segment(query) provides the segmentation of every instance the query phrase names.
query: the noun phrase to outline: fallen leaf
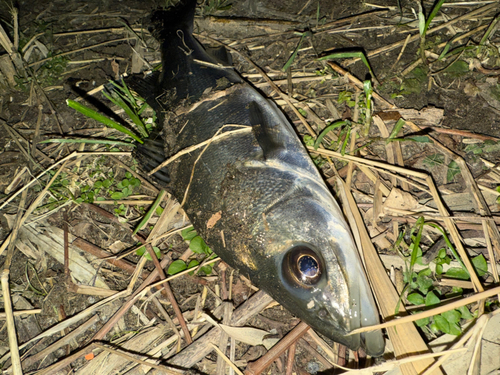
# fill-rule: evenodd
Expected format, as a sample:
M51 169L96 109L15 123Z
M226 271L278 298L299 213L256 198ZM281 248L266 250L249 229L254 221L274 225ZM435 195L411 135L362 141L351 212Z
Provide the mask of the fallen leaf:
M208 220L206 225L207 227L207 229L209 229L213 228L216 224L221 218L221 211L219 211L212 215L209 220Z

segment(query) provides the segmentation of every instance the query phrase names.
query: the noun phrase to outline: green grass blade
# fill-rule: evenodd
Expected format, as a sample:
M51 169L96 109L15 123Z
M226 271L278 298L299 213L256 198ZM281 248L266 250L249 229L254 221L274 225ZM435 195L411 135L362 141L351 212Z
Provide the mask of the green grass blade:
M488 28L485 33L481 39L477 53L478 56L482 51L493 30L495 29L498 22L500 18L500 16L496 16L490 24Z
M104 124L105 125L121 132L128 135L136 141L142 144L144 142L140 138L128 129L122 125L95 111L79 103L69 99L66 100L68 106L76 110L86 116Z
M141 221L139 223L135 229L134 228L133 235L134 235L145 226L151 217L155 212L157 207L158 207L166 193L166 191L162 189L159 193L157 197L152 205Z
M445 57L452 45L451 40L449 43L448 41L443 50L438 58L438 60L442 60Z
M446 0L439 0L433 8L426 21L424 29L421 35L425 37L425 36L430 24L437 14Z
M301 37L297 46L292 54L284 66L283 65L282 71L285 72L293 63L297 55L299 50L301 47L303 40L307 37L311 36L313 34L309 31L305 31L307 32L302 33Z
M370 80L365 80L363 83L363 87L365 95L366 101L366 119L364 127L364 136L368 136L372 119L372 109L371 102L373 91L373 89L372 84Z
M148 136L145 125L140 118L118 93L113 96L103 92L103 95L116 105L123 109L129 117L134 123L137 127L143 138Z
M418 230L417 234L413 243L413 248L411 256L410 265L410 270L412 271L416 263L419 245L422 237L423 229L425 222L423 217L419 217L419 218L416 223Z
M326 134L335 129L341 126L346 125L349 123L346 119L345 121L337 121L325 128L319 135L316 140L314 144L314 149L317 150L322 140Z
M335 59L342 58L360 58L365 65L368 69L372 77L375 78L375 74L374 74L370 65L364 53L359 51L355 51L357 52L339 52L330 54L326 56L321 57L317 59L318 61Z
M386 142L387 143L388 143L396 137L402 128L405 124L405 122L404 120L400 118L395 125L389 136L389 137Z
M465 265L462 261L459 255L449 239L445 231L438 225L434 223L430 222L426 222L425 224L433 227L439 230L442 234L445 241L445 242L455 258L460 265L463 270L469 274L469 273Z

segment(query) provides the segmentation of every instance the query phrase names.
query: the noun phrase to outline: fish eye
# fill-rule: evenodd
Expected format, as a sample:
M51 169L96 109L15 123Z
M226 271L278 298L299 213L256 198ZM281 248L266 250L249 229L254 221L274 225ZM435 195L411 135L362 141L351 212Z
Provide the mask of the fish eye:
M284 274L289 280L294 282L294 283L306 288L311 287L317 283L320 280L322 272L322 263L320 258L313 250L306 246L296 246L288 251L283 262L283 268Z

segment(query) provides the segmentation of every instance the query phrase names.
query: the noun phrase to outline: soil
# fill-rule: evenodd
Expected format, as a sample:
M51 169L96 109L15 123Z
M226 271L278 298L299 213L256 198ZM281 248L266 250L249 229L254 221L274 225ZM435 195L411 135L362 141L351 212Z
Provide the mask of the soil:
M419 58L419 43L415 42L370 57L370 52L416 34L415 3L402 1L401 13L395 6L385 9L386 1L372 7L361 1L278 1L234 0L228 10L207 10L209 0L201 7L195 30L202 42L207 43L207 36L229 43L275 78L285 80L279 85L284 92L289 91L282 69L301 38L289 30L304 31L313 28L313 38L305 38L292 68L292 72L331 74L326 64L314 59L335 51L362 51L368 54L370 66L378 81L374 89L399 108L422 110L433 107L444 110L444 117L433 127L465 130L500 139L498 75L498 36L493 33L483 51L463 52L441 62L425 61L403 76L404 70ZM0 87L0 120L29 142L74 135L106 137L111 133L100 124L66 106L66 99L78 100L115 118L111 104L99 94L91 96L86 94L136 67L132 54L141 47L135 36L128 40L125 26L147 29L147 16L152 9L165 5L165 1L69 1L18 1L20 48L36 35L48 54L35 48L27 62L48 99L48 103L34 86L31 78L18 79L16 88ZM28 252L14 251L10 272L11 294L31 308L15 304L14 309L38 308L42 310L26 329L27 321L16 317L16 324L25 328L18 331L18 342L22 344L68 317L75 315L105 297L74 293L70 290L63 263L34 248L35 259ZM119 247L115 252L133 248L137 242L130 229L138 224L147 206L98 205L112 214L106 216L87 205L70 204L51 213L45 223L62 229L103 249ZM327 109L326 100L331 100L342 119L351 119L354 109L339 100L339 96L358 91L343 78L334 76L330 82L310 81L293 84L294 99L314 104L307 117L315 130L322 130L313 118L339 120ZM50 193L61 202L72 194L80 195L84 186L113 175L116 182L128 177L126 170L109 159L92 157L70 167L60 181L62 189ZM426 143L402 142L403 156L407 167L432 173L436 183L454 191L464 191L464 182L460 174L449 177L448 158L433 164L426 159L438 152ZM0 141L0 205L13 193L5 191L24 166L29 167L30 179L42 170L28 160L4 125ZM426 130L422 134L430 132L466 160L475 177L483 176L484 168L480 156L495 165L500 161L500 150L495 140L466 142L460 135L445 135ZM209 277L181 277L170 283L176 299L183 312L196 309L198 295L207 287L214 290L229 279L230 272L216 269ZM298 322L295 318L278 306L264 312L249 322L253 326L273 331L281 337ZM90 339L123 303L119 300L107 305L99 313L101 322L42 363L24 371L44 367L78 349L86 339ZM89 261L110 289L119 291L127 288L131 275L81 250L81 254ZM426 48L438 55L443 51L439 44L487 23L489 19L470 21L466 19L427 37ZM47 156L32 155L42 168L47 168L80 146L38 143L37 148ZM0 242L11 233L21 200L19 196L0 211ZM299 374L325 370L310 353L298 346L295 368ZM105 340L140 329L143 325L136 312L129 312ZM236 272L233 278L233 303L238 306L254 292ZM158 246L165 255L170 249L175 260L183 254L189 245L177 234ZM361 81L370 76L366 65L351 58L334 60ZM159 62L158 45L146 34L136 31L147 42L142 57L153 65ZM256 74L254 69L241 55L233 53L233 63L241 74ZM0 7L0 22L9 35L13 36L12 21L9 6ZM387 160L385 144L378 143L367 148L368 156ZM147 319L163 319L153 304L138 302ZM355 183L358 193L373 194L375 185L361 177ZM44 178L27 192L25 210L48 181ZM452 46L477 46L484 33L484 29ZM452 18L470 11L469 7L442 7L441 13ZM199 371L215 374L216 355L210 355L199 367ZM247 344L237 347L236 359L254 360ZM157 194L143 185L133 193L143 195L143 199L153 201ZM283 373L287 363L283 357L269 368L268 373ZM302 136L307 133L292 110L284 109ZM8 351L7 330L0 331L0 355ZM207 311L216 307L217 299L210 292L204 305ZM320 26L342 19L336 33L329 33L333 26L323 31ZM53 208L47 198L35 216L49 212ZM141 259L133 251L124 258L135 266ZM86 363L81 359L72 363L68 371L76 371ZM135 169L135 162L129 156L120 156L120 160ZM43 348L62 336L56 334L42 341ZM267 85L259 88L267 95L279 99ZM179 217L171 227L178 228L185 224L185 218ZM370 137L380 137L379 131L372 125ZM325 166L323 172L326 178L332 177L332 170ZM374 112L382 110L382 104L374 100ZM86 151L111 149L89 145ZM82 32L110 28L118 30L89 33ZM249 80L256 84L265 82L253 75ZM171 304L165 303L166 311L173 317ZM149 260L145 270L152 271L155 267ZM425 2L426 14L430 13L432 4ZM487 16L492 18L498 10L492 9ZM0 264L6 261L5 251L0 258ZM488 187L494 189L497 183L493 180ZM353 30L348 32L339 28L346 26ZM413 135L405 128L405 136ZM141 234L147 237L148 227ZM48 58L44 64L35 63ZM272 37L266 33L280 33ZM440 17L433 26L443 21ZM38 123L40 135L35 132ZM340 170L344 164L337 162ZM74 31L79 33L62 35Z

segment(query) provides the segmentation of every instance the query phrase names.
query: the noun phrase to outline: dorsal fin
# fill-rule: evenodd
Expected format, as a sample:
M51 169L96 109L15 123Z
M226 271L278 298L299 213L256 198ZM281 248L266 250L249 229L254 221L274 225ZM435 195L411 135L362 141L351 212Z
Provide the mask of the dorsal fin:
M284 141L280 135L280 130L278 126L269 123L268 119L263 112L260 106L253 100L249 105L250 114L249 112L250 124L252 125L256 139L262 149L264 156L266 160L275 158L279 158L279 154L286 151L286 147Z
M220 46L222 47L207 47L205 48L208 54L221 64L227 67L228 66L232 66L232 57L231 55L224 46Z

